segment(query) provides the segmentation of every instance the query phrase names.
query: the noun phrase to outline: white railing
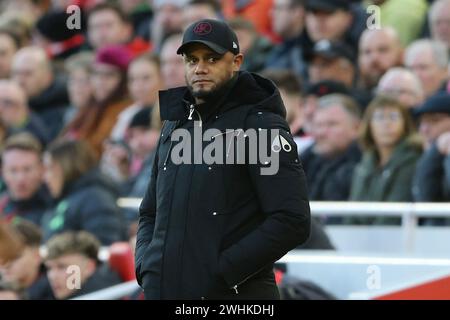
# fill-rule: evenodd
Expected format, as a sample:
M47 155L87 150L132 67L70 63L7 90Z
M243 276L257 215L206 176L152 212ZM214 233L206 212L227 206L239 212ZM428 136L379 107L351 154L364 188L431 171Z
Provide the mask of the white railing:
M116 300L130 295L136 292L140 288L138 284L135 280L131 281L107 288L88 294L72 299L75 300Z
M402 234L405 251L413 251L412 247L415 241L419 218L433 217L450 218L450 203L406 203L372 202L322 202L310 201L311 212L313 216L326 216L328 217L337 216L341 217L346 216L356 216L360 217L377 216L400 217L401 221ZM138 208L141 202L141 198L121 198L117 201L119 206L129 208Z

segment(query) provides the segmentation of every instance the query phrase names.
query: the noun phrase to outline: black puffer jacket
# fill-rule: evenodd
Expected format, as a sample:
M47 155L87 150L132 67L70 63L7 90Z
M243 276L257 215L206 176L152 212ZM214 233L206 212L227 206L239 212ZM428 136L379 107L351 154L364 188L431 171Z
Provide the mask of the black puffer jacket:
M44 242L54 235L66 231L76 231L83 230L92 233L104 245L109 245L114 242L123 240L125 233L125 221L116 203L116 192L114 187L110 181L106 178L96 169L88 172L73 183L65 187L62 197L56 201L54 207L46 213L43 218L42 225L44 236Z
M304 173L298 157L296 147L284 118L285 110L278 91L272 82L247 72L241 72L213 102L196 106L196 121L201 117L202 123L188 120L190 95L186 88L171 89L160 94L161 116L165 122L155 158L150 185L140 207L140 214L136 253L136 273L148 299L169 299L232 298L275 299L279 297L273 274L273 263L289 251L308 239L310 230L310 213ZM216 128L225 135L228 129L280 129L279 134L291 145L291 150L279 152L279 171L274 175L260 175L260 169L265 165L255 164L238 165L212 164L175 164L170 161L171 135L176 126L193 132L195 125L197 130Z

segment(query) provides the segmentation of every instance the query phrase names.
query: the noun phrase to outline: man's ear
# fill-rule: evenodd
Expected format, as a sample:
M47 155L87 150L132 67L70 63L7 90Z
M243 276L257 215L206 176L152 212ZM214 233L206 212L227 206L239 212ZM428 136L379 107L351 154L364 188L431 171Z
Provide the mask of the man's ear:
M235 54L233 64L234 66L233 71L237 72L238 71L239 71L241 66L243 62L244 57L242 53L240 53L236 55Z

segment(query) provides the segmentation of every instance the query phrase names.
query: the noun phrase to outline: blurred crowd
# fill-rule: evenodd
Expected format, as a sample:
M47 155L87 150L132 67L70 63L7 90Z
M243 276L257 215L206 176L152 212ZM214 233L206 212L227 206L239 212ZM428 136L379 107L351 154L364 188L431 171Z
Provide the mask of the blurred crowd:
M338 201L445 202L450 199L450 0L115 0L1 0L0 5L0 140L1 154L0 203L0 299L66 299L125 281L107 264L98 259L99 247L127 241L133 248L138 216L138 209L118 207L117 200L122 197L142 198L149 181L153 157L162 124L159 116L158 91L185 85L183 57L176 54L185 28L195 21L205 18L226 20L237 33L244 59L242 70L258 73L272 80L279 89L287 111L287 120L297 143L308 182L310 201ZM374 217L368 218L325 219L314 221L312 236L304 248L333 249L321 224L397 225L399 219ZM67 288L67 266L82 266L82 289ZM450 225L448 220L429 218L419 222L425 225Z

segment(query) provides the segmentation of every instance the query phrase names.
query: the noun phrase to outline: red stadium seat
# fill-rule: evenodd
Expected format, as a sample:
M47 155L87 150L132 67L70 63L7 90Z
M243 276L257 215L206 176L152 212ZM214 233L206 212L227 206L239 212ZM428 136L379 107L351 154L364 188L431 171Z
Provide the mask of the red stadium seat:
M116 242L111 245L109 249L109 263L110 267L118 273L124 282L130 281L135 279L135 275L134 258L131 247L128 242Z

